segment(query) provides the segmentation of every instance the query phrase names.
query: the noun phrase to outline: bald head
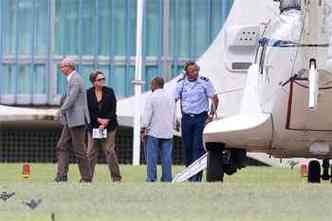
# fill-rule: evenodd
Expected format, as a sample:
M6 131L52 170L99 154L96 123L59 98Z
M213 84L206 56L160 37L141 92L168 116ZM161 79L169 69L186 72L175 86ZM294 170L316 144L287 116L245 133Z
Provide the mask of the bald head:
M65 57L62 61L60 65L60 68L64 75L68 75L73 71L75 70L75 63L73 59L69 57Z

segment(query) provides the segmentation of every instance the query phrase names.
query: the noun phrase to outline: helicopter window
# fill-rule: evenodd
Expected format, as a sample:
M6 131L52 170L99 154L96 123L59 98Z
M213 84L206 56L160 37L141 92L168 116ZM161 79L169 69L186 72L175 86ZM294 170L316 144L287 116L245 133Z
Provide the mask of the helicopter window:
M300 10L301 8L301 0L280 0L280 7L279 7L281 12L285 11L286 10L295 9Z
M252 63L250 62L233 62L232 65L232 69L235 70L246 70L250 68L248 67L250 67Z

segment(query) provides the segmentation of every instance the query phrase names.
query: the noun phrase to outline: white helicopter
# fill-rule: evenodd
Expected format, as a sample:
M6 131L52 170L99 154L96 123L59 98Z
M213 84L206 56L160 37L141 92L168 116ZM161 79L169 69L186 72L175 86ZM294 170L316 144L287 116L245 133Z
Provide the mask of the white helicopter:
M207 181L214 181L223 180L224 173L229 175L244 167L247 153L254 152L262 152L278 158L288 158L292 157L315 158L323 161L322 165L323 171L321 175L321 162L317 160L310 161L308 171L308 182L315 182L331 179L330 165L329 161L332 157L332 118L330 114L332 107L329 101L332 97L332 38L332 0L234 0L233 6L221 31L205 53L196 61L200 66L201 73L213 81L221 101L217 118L206 126L204 133L205 144L207 151ZM0 106L0 123L19 120L29 122L38 119L42 121L56 115L56 109L41 110L32 108L22 110L21 108ZM120 125L133 126L132 120L135 110L132 106L134 97L118 101L118 113ZM177 81L177 77L166 84L165 89L169 90L171 95ZM144 107L145 94L140 99L140 109Z
M244 166L246 152L263 152L275 157L282 158L294 157L315 158L323 160L322 166L323 170L322 175L320 160L310 160L308 168L308 182L318 182L331 178L329 161L332 157L332 119L330 115L332 108L331 102L332 98L332 48L330 44L332 37L332 0L255 0L255 2L244 0L236 0L218 42L222 42L223 46L219 59L222 69L219 76L215 76L214 80L218 82L221 101L222 116L207 125L204 131L204 138L207 151L207 181L214 181L223 180L224 173L232 174ZM204 60L209 60L203 56L200 62L203 70L209 72L218 71L209 69L211 62L205 67Z

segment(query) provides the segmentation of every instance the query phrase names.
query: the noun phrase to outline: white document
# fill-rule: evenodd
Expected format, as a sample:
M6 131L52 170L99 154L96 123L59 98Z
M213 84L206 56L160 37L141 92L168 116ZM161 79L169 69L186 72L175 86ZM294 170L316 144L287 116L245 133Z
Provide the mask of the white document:
M94 128L92 132L92 135L93 139L103 139L107 138L107 129L98 128Z

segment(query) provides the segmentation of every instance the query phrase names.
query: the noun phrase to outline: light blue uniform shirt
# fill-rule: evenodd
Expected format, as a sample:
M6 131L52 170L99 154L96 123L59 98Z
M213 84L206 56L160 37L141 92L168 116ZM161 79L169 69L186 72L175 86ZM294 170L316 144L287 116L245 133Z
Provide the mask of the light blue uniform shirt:
M189 81L186 77L181 79L177 81L175 97L176 99L180 99L181 104L182 112L189 114L199 114L205 111L209 111L209 98L212 98L216 93L211 81L207 78L199 75L196 81Z

